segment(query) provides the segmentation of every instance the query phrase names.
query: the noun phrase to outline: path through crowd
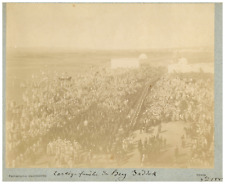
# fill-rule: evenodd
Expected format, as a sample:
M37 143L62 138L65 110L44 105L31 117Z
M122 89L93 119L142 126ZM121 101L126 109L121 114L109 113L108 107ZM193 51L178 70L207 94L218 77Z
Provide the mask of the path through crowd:
M184 127L185 127L189 126L187 122L176 121L176 122L161 123L161 130L159 134L159 137L166 139L166 145L165 149L163 149L158 156L154 158L154 163L148 164L141 164L141 156L138 150L138 141L141 139L143 143L147 137L147 139L152 136L157 136L158 130L158 126L153 127L150 131L149 133L143 133L139 130L135 131L133 135L135 144L135 148L132 154L132 156L127 163L122 166L125 167L131 167L135 165L135 166L144 167L165 167L170 166L171 168L171 164L172 162L172 167L187 167L187 165L186 164L190 154L190 149L187 138L185 146L182 146L182 136L185 135ZM175 162L175 154L176 146L178 149L178 155Z

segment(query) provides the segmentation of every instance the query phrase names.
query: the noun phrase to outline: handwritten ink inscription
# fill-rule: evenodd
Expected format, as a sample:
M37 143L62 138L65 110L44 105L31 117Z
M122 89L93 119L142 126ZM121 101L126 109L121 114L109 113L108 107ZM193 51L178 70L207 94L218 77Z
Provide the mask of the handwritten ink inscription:
M153 172L149 170L143 170L145 169L139 170L133 170L129 172L121 171L117 169L114 170L109 172L105 170L100 172L101 171L85 171L71 172L73 171L63 172L56 171L52 174L57 177L61 177L63 176L71 178L75 177L79 178L92 177L97 177L106 176L111 177L116 181L124 181L129 176L136 177L147 176L151 176L155 177L156 176L156 172L155 171Z
M200 181L223 181L223 178L217 177L209 177L205 174L198 174L196 175L200 177Z
M223 181L223 178L215 177L211 177L205 176L201 178L201 181Z

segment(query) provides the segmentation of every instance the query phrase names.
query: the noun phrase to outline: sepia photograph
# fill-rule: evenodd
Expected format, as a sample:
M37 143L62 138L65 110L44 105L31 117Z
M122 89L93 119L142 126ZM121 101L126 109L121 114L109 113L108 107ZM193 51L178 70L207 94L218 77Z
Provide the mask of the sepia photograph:
M214 86L214 54L215 8L213 3L6 3L5 32L6 45L5 66L5 168L185 168L210 169L214 168L215 157Z

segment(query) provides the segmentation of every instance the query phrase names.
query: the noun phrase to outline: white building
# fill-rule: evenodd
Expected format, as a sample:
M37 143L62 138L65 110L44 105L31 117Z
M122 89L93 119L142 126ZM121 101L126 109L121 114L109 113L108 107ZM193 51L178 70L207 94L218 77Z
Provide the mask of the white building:
M140 65L139 60L138 58L113 58L115 59L111 59L111 67L112 69L121 68L139 68Z
M168 73L186 73L193 72L197 73L201 72L208 73L214 73L214 67L213 63L202 63L192 64L188 64L188 62L186 58L180 58L178 61L178 63L168 65Z

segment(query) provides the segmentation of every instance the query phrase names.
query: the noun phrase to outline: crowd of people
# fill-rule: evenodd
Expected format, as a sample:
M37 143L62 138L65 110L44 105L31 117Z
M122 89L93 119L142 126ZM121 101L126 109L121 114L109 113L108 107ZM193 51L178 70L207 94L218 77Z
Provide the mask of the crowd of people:
M187 141L188 142L190 143L190 149L191 153L189 163L189 165L194 167L197 166L202 165L203 167L207 167L213 165L214 161L214 128L213 124L210 124L203 121L198 122L200 123L192 123L189 128L185 128L185 133Z
M186 121L198 121L200 114L207 121L213 121L213 104L214 100L213 87L213 81L211 77L208 77L208 79L192 79L192 77L186 76L186 78L181 78L178 74L176 75L167 74L162 77L154 86L148 96L145 102L146 109L144 113L147 117L150 116L147 121L177 121L181 120Z
M138 69L118 69L112 70L108 68L99 67L101 68L92 68L86 73L71 76L65 73L60 74L43 71L37 75L33 75L31 79L25 82L21 86L23 91L22 96L22 103L15 99L7 98L6 117L6 128L7 154L8 160L14 160L19 155L25 153L27 149L33 147L36 143L37 139L41 137L43 140L43 148L47 153L47 144L58 138L72 142L75 140L80 144L82 150L90 150L97 153L109 153L118 149L115 147L126 147L123 142L132 130L129 118L127 120L127 115L134 105L146 83L162 75L164 69L157 69L150 67L141 67ZM55 144L65 144L59 141Z
M115 156L115 160L119 163L126 158L128 153L134 144L133 140L130 137L135 128L140 128L140 132L150 133L149 129L163 122L178 121L183 121L189 123L189 127L185 129L185 143L189 142L191 151L190 160L191 165L197 162L208 164L205 160L212 162L213 155L214 123L214 106L213 79L212 77L201 73L197 74L164 74L163 68L155 68L148 66L141 67L137 69L117 69L113 70L105 67L90 68L86 73L71 75L64 73L51 73L47 71L43 71L37 75L33 75L30 80L25 81L21 86L23 92L20 100L7 97L6 112L6 149L7 165L10 167L20 167L26 163L29 167L34 167L37 160L42 157L49 157L48 167L71 167L81 162L92 162L96 155L106 154ZM159 136L153 136L143 141L139 141L138 147L141 163L143 164L152 162L152 158L159 153L166 145L166 139ZM138 101L144 89L148 89L146 98L143 101L143 105L137 122L138 126L134 127L132 123L132 118ZM157 81L149 88L145 87L154 81Z
M41 154L43 154L45 150L44 149L42 145L42 143L43 143L41 138L38 139L38 140L31 145L23 145L25 146L24 150L26 151L19 153L21 154L16 154L15 156L11 156L11 157L7 159L11 159L13 160L8 160L7 164L9 167L16 168L24 167L28 167L31 165L28 163L33 163L39 158ZM15 150L13 150L8 151L11 152Z
M48 166L51 167L59 167L63 166L63 165L67 167L71 167L76 164L80 162L81 162L81 148L80 144L76 141L75 140L72 142L68 140L64 139L64 140L58 137L58 138L52 141L47 144L47 149L46 151L49 159L48 160ZM90 149L87 159L91 160L90 159L91 150Z
M175 74L166 74L162 76L150 90L149 94L146 99L143 106L143 111L140 119L140 123L143 128L151 127L163 122L165 123L173 121L187 122L189 127L185 127L186 135L190 144L191 150L190 148L191 153L190 158L192 166L194 166L193 160L197 160L202 164L204 159L204 165L206 165L213 162L213 151L214 129L214 92L213 77L209 74L200 73L192 74Z
M151 164L154 163L154 162L159 155L160 155L161 151L165 149L167 145L167 140L158 134L155 137L155 135L148 138L144 138L146 139L143 141L140 139L138 142L138 149L140 156L140 160L141 166L143 166L147 164Z

